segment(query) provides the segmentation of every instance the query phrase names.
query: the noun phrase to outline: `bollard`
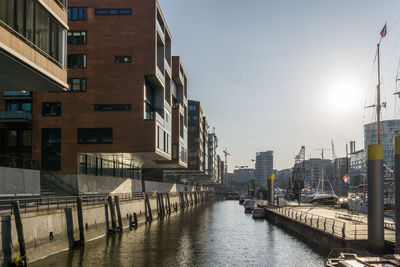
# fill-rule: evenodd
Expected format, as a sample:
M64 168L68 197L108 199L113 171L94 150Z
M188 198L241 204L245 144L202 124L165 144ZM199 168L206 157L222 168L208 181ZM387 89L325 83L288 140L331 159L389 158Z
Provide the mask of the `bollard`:
M133 215L133 220L134 218L133 223L136 228L138 225L138 220L136 212L134 212Z
M123 228L121 214L120 210L119 197L120 196L116 195L114 196L116 209L117 211L118 223L119 227L118 227L122 232Z
M23 258L25 258L26 261L26 252L25 243L24 237L22 220L21 218L19 205L19 201L12 201L12 205L15 222L17 233L20 251L21 260ZM25 264L25 266L27 266L27 261Z
M111 221L112 227L112 231L115 231L116 229L116 228L115 211L113 203L112 198L111 196L108 196L108 202L110 209Z
M396 254L400 253L400 136L396 136L398 137L395 137L395 145L394 150L395 154L394 163L394 170L395 190L395 243L395 252Z
M274 203L274 184L275 174L269 174L268 177L268 203L269 205L273 205Z
M80 243L82 246L85 242L84 232L83 219L82 201L82 199L83 198L79 197L77 199L77 207L78 223L79 231Z
M383 145L380 144L376 145L368 145L367 150L368 159L367 164L368 190L368 246L370 250L378 254L383 253L384 247L384 191L383 168Z

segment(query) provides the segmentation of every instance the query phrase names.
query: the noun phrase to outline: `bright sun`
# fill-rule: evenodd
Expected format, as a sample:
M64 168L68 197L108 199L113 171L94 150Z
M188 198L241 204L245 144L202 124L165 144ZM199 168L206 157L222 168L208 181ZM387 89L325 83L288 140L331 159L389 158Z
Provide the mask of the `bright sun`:
M362 98L361 93L359 87L354 84L347 82L341 82L331 86L327 92L327 104L329 105L329 109L334 112L341 112L339 113L349 112L359 108L362 102Z

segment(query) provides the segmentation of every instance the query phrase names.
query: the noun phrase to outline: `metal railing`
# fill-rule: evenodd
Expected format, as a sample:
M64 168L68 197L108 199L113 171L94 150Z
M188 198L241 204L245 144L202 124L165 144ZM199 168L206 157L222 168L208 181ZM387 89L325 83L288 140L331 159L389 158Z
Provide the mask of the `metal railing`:
M290 218L298 222L305 224L314 228L320 230L337 237L344 239L367 239L367 224L355 221L349 222L345 222L331 218L329 218L311 213L298 210L292 208L284 207L277 207L275 208L270 208L269 210L280 215L285 217Z
M100 205L104 204L106 200L109 195L119 197L119 202L124 202L136 200L144 200L145 193L136 193L95 194L91 195L71 196L44 196L21 198L14 198L0 199L0 215L12 215L12 201L19 201L20 209L21 213L39 212L42 211L58 210L68 208L72 208L76 207L77 198L82 198L82 202L83 206L91 206ZM168 192L147 192L148 198L156 198L157 193L161 193L165 194ZM168 193L170 197L178 196L180 192L174 192L172 193Z
M21 168L26 169L39 170L39 165L38 161L12 156L4 155L0 155L0 166L2 167Z

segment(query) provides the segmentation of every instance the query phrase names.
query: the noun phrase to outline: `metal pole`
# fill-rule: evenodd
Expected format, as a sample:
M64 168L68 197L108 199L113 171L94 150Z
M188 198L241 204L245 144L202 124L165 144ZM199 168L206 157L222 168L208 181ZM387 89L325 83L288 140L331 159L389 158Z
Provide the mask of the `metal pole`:
M368 247L376 253L383 253L384 247L384 191L383 168L383 145L379 144L367 146L368 159L367 163L368 185Z
M395 242L396 240L395 247L395 253L399 253L400 249L400 136L395 137L394 153L395 151L394 166L395 190Z

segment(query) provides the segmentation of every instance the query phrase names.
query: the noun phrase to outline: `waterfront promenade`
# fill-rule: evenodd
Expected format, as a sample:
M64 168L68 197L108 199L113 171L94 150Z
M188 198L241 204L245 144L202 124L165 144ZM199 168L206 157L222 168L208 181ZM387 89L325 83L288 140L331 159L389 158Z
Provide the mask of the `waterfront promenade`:
M300 206L294 202L288 202L285 206L277 207L270 207L266 208L267 212L267 217L271 218L280 225L290 231L306 232L305 237L317 233L321 236L325 236L329 242L330 246L335 247L353 248L365 249L367 244L368 234L368 219L366 214L357 214L351 213L346 209L341 209L325 206L318 206L310 204L301 204ZM394 246L395 238L394 223L391 218L385 218L385 243L389 248ZM321 241L317 238L311 242L317 243Z

